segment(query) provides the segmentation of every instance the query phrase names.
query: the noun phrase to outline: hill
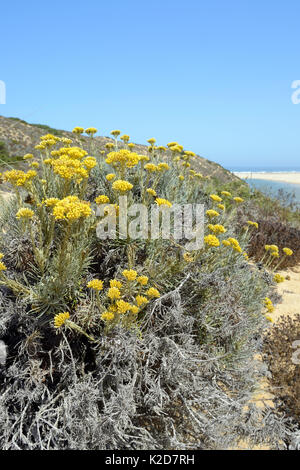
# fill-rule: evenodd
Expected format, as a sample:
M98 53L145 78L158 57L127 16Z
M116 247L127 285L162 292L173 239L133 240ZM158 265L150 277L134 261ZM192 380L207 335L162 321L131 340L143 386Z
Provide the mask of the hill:
M0 160L7 162L19 160L27 153L32 153L35 145L43 134L49 133L61 137L72 138L74 145L87 144L89 136L76 136L71 132L52 128L46 125L40 124L31 124L18 118L0 116ZM193 165L197 171L199 171L205 176L209 176L214 177L225 183L237 181L242 181L232 173L224 168L220 165L203 157L198 156L196 165ZM96 136L94 139L98 150L104 149L105 145L113 141L110 137ZM147 154L147 146L136 144L136 151L141 154Z

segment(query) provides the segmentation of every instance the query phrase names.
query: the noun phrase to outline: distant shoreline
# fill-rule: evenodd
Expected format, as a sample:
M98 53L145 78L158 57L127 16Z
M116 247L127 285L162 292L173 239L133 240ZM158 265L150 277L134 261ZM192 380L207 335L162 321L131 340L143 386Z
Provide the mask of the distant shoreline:
M300 172L251 172L233 172L236 176L242 179L257 179L273 181L281 182L285 183L298 184L300 185Z

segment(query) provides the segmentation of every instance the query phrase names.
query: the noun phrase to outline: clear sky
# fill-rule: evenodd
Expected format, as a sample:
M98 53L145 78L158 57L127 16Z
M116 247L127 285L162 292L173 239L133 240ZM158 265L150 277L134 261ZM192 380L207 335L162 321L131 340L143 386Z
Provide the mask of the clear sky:
M6 83L6 104L0 104L0 115L18 117L34 123L43 123L59 128L70 130L76 125L98 127L100 135L109 135L110 130L117 128L130 135L133 142L143 143L152 136L162 145L174 139L185 147L227 167L244 166L300 166L300 106L292 103L292 82L300 78L300 0L154 0L74 1L64 0L52 2L7 0L0 3L0 79Z

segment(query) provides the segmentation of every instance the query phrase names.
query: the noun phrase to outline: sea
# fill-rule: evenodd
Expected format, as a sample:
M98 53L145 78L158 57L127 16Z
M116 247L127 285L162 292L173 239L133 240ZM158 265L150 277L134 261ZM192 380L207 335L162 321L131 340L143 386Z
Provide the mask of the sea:
M288 203L288 201L293 200L296 206L300 207L300 184L296 184L260 179L255 179L255 173L300 173L300 167L245 167L238 166L230 168L230 171L235 172L248 172L252 174L252 178L247 178L246 181L250 186L259 190L267 195L280 199L282 203Z

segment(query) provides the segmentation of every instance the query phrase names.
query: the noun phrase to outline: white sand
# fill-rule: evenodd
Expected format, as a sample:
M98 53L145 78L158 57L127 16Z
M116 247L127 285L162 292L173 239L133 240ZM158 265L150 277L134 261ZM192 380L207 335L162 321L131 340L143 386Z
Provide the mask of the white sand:
M256 172L234 172L235 175L242 179L260 179L274 181L289 183L294 184L299 184L300 186L300 172L278 172L275 173L271 172L267 173L260 172L262 173Z

